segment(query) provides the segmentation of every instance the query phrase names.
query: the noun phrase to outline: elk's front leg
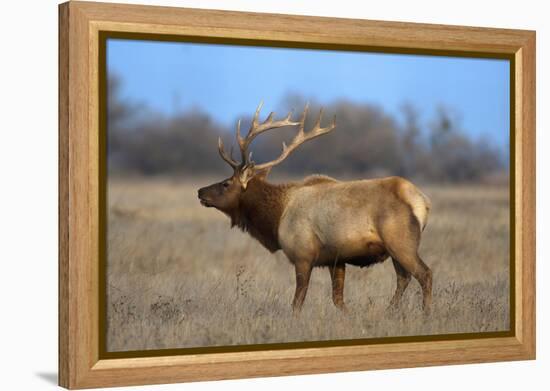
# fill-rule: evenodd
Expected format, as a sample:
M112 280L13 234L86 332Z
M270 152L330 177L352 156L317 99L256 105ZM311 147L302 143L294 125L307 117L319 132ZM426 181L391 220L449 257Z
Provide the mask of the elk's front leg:
M344 291L345 269L345 264L344 263L340 264L337 264L328 268L330 273L332 284L332 296L333 302L336 307L341 310L346 311L346 307L344 303Z
M296 282L296 289L294 299L292 305L293 311L296 315L301 310L307 291L311 274L312 269L312 265L308 262L298 262L295 264Z

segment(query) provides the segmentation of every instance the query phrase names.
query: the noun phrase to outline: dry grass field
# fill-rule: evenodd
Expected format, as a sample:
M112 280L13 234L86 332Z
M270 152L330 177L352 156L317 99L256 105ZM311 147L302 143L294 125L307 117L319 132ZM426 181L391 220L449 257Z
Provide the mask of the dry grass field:
M132 180L110 179L108 189L107 350L115 351L345 339L508 330L509 324L509 203L507 186L420 186L432 199L433 207L419 253L434 272L433 309L429 317L424 316L420 308L421 298L419 285L414 279L405 293L400 310L388 312L386 308L395 288L395 274L391 261L368 268L347 267L345 297L349 310L347 314L340 313L332 304L330 278L326 268L314 270L304 309L298 317L293 316L290 305L294 291L294 270L282 253L271 254L250 237L236 229L230 229L229 220L217 210L201 207L196 197L196 189L215 181L207 179L187 183L164 180Z

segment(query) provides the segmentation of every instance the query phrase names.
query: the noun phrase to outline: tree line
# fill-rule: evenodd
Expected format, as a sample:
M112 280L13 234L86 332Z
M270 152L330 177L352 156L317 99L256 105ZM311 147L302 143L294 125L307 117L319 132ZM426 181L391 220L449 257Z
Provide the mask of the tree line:
M384 175L398 175L427 181L448 182L482 181L505 172L508 166L507 155L487 138L474 139L460 127L460 121L452 110L441 106L427 126L421 124L418 111L410 104L403 105L400 116L393 116L374 105L341 100L325 106L324 124L336 115L337 127L333 132L305 144L276 169L277 173L292 176L319 173L341 177L368 177ZM166 117L142 105L125 102L120 97L120 79L110 78L108 83L107 150L109 173L120 175L219 175L229 170L217 153L217 139L221 136L226 146L235 145L235 128L230 129L218 123L207 113L197 109ZM289 127L266 132L257 138L252 144L253 160L261 162L275 158L281 151L282 142L291 140L296 129ZM301 95L288 95L281 103L279 117L283 117L289 109L296 108L294 115L297 119L306 102ZM310 102L310 110L306 124L306 131L312 127L320 106L315 102ZM242 120L243 132L247 130L251 120L251 115Z

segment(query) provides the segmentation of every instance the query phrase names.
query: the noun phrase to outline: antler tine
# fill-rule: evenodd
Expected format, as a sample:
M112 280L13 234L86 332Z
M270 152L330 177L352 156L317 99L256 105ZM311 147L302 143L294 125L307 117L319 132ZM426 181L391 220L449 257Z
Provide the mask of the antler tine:
M254 125L257 126L259 117L259 115L263 106L263 100L261 100L255 112L250 130L248 131L252 130Z
M311 134L315 134L314 138L315 137L329 132L336 127L336 115L334 115L332 122L330 125L324 128L321 127L321 122L324 111L323 107L322 109L321 107L319 115L313 128L309 133Z
M237 126L236 137L239 148L241 152L241 159L243 166L247 160L247 155L246 150L247 148L246 139L243 139L240 132L241 120L239 119ZM257 109L253 122L257 119L258 110ZM262 103L259 104L258 109L262 108L261 107ZM245 137L248 138L248 135Z
M322 108L312 130L308 132L304 132L305 120L310 106L306 105L301 117L299 124L299 129L289 146L283 142L283 150L280 156L275 160L254 166L257 170L261 170L275 166L283 161L299 146L305 142L330 132L336 127L336 116L334 116L332 123L326 127L321 127L321 121L323 112Z
M324 110L322 109L324 108L320 108L320 111L316 121L312 130L313 131L320 128L322 118Z
M275 113L274 112L270 112L270 113L266 119L262 124L263 125L269 123L271 123L273 119Z
M287 115L284 120L286 121L290 121L292 115L294 111L294 109L291 109Z
M309 102L307 102L299 121L299 126L298 131L294 138L295 139L299 137L303 137L304 135L305 122L309 111Z
M236 162L231 156L226 153L224 149L224 145L222 140L220 136L218 139L218 151L222 159L225 161L234 169L238 168L240 165L240 163Z

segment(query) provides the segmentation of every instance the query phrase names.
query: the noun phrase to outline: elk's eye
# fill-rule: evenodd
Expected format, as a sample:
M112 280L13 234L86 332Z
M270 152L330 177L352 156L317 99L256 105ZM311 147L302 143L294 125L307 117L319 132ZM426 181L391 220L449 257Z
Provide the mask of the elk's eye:
M225 188L228 188L230 186L229 182L225 182L221 185Z

